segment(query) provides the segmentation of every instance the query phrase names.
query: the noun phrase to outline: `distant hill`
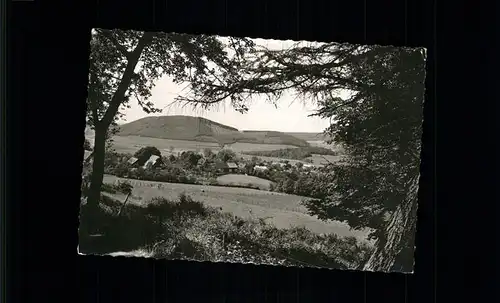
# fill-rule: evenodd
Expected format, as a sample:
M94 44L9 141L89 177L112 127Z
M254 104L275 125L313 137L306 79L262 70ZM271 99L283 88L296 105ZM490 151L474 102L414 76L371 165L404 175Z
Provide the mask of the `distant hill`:
M285 133L272 131L249 131L241 132L236 128L218 123L201 117L183 116L161 116L147 117L128 123L121 125L117 135L122 136L137 136L177 140L181 140L222 143L229 144L238 142L245 143L268 144L277 144L297 146L301 147L310 145L306 141Z
M293 136L300 139L307 141L320 141L327 140L328 138L328 136L322 133L318 133L300 132L288 132L285 134Z

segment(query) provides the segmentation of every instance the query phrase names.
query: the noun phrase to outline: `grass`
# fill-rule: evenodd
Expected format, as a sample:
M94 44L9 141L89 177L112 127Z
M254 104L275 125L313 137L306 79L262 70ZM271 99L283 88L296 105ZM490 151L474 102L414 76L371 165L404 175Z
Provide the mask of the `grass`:
M256 177L236 174L227 174L217 178L217 183L224 186L239 186L259 189L264 190L270 190L272 182L271 181Z
M244 219L195 201L186 195L182 195L175 200L154 197L146 206L128 205L121 216L116 216L117 210L122 204L112 199L103 196L100 216L95 216L91 219L99 220L104 236L97 242L83 232L80 232L80 249L81 253L107 254L120 251L139 251L143 254L157 258L178 259L189 259L201 261L228 262L267 264L348 269L358 269L364 264L371 252L371 248L358 242L353 237L343 238L333 235L318 235L304 228L293 228L283 229L277 228L262 219ZM82 215L82 225L87 217Z
M132 195L129 200L131 204L143 206L156 197L163 197L172 201L183 193L187 194L197 201L203 201L204 205L215 207L243 218L262 218L273 217L270 221L279 228L287 228L291 226L303 226L316 233L335 233L341 236L354 236L361 240L366 239L367 231L352 231L347 224L339 222L326 222L309 215L301 202L305 197L252 189L217 186L198 185L174 183L166 183L119 178L111 175L105 175L104 183L113 184L125 181L129 181L133 187ZM121 201L127 196L123 194L109 194L109 196Z
M148 146L156 146L162 153L162 154L167 156L173 152L174 154L185 151L202 151L207 148L215 152L220 151L220 147L217 143L196 141L180 140L164 139L135 136L115 136L113 139L113 147L117 152L133 154L141 148ZM258 144L239 142L237 142L227 146L232 150L238 153L245 151L254 151L278 149L289 148L293 148L295 147L290 145L268 144Z

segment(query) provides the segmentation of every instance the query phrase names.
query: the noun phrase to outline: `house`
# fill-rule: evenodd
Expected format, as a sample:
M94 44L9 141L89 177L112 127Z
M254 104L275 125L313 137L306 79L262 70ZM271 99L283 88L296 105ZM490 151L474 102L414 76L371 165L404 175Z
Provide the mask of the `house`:
M238 165L236 163L232 162L228 162L226 163L227 165L228 171L232 173L237 172L238 168Z
M135 157L131 157L127 162L128 165L133 166L137 164L138 160L139 159Z
M219 161L215 163L215 167L218 172L226 172L228 170L227 165L225 162L221 162Z
M160 165L164 163L162 162L161 157L155 155L151 155L151 157L147 160L143 166L144 169L152 168L156 168L160 166Z
M217 162L216 165L216 170L217 168L218 172L229 173L233 173L237 171L238 167L234 162Z
M268 167L267 166L263 166L257 165L253 167L255 168L254 169L258 171L264 171L268 170Z
M246 164L242 162L238 163L238 168L241 169L245 169L246 168Z

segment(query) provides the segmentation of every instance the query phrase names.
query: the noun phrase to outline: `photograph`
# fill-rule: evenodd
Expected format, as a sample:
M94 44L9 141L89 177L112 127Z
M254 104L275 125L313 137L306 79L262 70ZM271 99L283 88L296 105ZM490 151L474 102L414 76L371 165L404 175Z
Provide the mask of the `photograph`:
M88 89L83 150L78 253L82 254L214 262L388 272L413 273L420 173L426 58L426 48L266 39L96 28L90 34Z

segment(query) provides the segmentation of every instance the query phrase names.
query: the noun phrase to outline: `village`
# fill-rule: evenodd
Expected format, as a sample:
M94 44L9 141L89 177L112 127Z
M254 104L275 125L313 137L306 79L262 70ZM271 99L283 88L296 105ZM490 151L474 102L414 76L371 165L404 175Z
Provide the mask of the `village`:
M159 171L166 168L178 159L194 157L196 162L191 161L191 165L181 167L201 170L205 170L219 176L226 174L232 174L253 175L279 168L280 171L286 172L295 169L300 169L309 173L314 173L321 165L315 165L308 163L296 162L293 166L288 159L281 159L278 161L267 161L255 156L251 158L237 157L235 153L228 149L221 151L227 155L217 159L217 153L206 150L202 152L190 151L186 151L174 153L164 151L163 154L169 154L169 156L151 154L141 160L137 156L115 153L108 153L108 158L114 158L112 165L126 167L132 172L141 169L145 171ZM90 150L84 150L83 165L84 174L90 170L92 165L93 152ZM147 147L146 149L156 149L153 147Z
M150 146L142 148L133 155L114 152L107 152L105 170L107 174L130 179L134 179L165 182L210 185L219 185L281 191L279 184L290 183L279 179L297 179L301 175L317 174L323 166L300 162L291 163L288 159L273 160L264 160L258 157L244 157L228 149L223 149L217 152L207 149L203 151L184 151L180 152L162 151ZM87 176L92 168L92 150L85 150L83 162L83 177ZM290 190L281 190L285 192L293 192ZM222 178L225 182L219 182Z

